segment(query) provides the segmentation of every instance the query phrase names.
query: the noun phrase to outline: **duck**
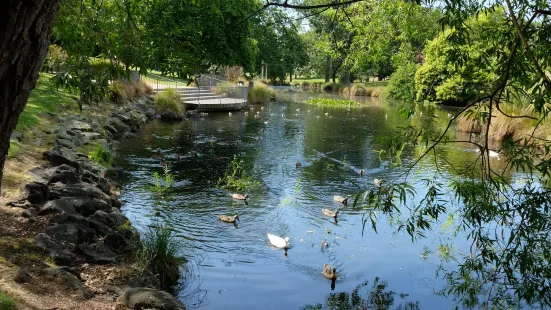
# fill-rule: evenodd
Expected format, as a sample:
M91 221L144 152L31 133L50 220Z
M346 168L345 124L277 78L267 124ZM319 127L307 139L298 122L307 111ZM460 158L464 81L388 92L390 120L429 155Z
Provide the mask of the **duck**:
M266 107L261 107L261 110L264 110L265 108Z
M359 172L362 177L365 172L365 170L364 169L360 169L360 171Z
M337 274L336 269L327 264L324 264L324 269L322 273L325 277L331 280L335 280L337 278Z
M382 181L382 180L375 178L373 181L375 186L380 187L381 187Z
M264 121L264 124L267 125L269 124L269 121Z
M233 199L242 200L246 200L248 199L248 195L247 194L243 195L239 194L231 194L231 195Z
M328 116L330 114L327 112L326 111L325 116Z
M302 163L300 162L296 162L296 168L302 167Z
M228 216L230 215L219 215L218 217L221 221L229 223L235 223L237 219L238 221L239 219L238 215Z
M497 152L492 150L489 150L488 153L489 157L493 157L498 159L499 160L500 160L499 155L501 155Z
M290 241L288 237L283 238L276 235L275 235L268 233L267 236L269 240L272 245L278 248L288 248L290 245Z
M260 118L260 115L257 114L255 115L254 116L255 119Z
M347 204L348 198L349 197L345 197L337 196L335 194L334 199L334 201L341 203L345 205Z
M227 115L232 116L232 113L231 112L227 112L230 113Z
M338 210L334 211L334 212L328 209L322 209L323 214L330 217L336 218L339 213L339 211Z
M245 115L249 115L248 114L247 110L246 112L244 112Z
M330 245L326 242L325 238L323 241L322 239L321 248L322 249L323 249L329 246Z

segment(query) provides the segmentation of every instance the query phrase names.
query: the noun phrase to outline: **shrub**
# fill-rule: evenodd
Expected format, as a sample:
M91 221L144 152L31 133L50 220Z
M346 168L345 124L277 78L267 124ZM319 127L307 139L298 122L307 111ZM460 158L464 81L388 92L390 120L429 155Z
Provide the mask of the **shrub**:
M98 144L95 149L90 152L88 156L90 160L102 166L110 167L113 161L114 157L112 153L101 144Z
M44 62L43 71L50 72L58 72L62 70L68 57L66 52L58 45L53 44L48 47L48 53Z
M338 92L345 87L344 86L343 84L330 82L328 83L323 84L323 89L324 91L333 92Z
M365 95L367 96L376 97L380 97L382 93L382 88L378 87L377 87L366 90L370 93Z
M138 81L133 83L135 88L136 95L138 96L151 95L153 94L153 90L152 86L148 83L143 81Z
M390 76L389 83L387 91L390 98L408 101L415 100L415 76L416 72L419 67L418 65L412 62L409 62L397 68L397 70Z
M138 261L144 268L148 268L154 273L158 275L163 288L169 288L177 283L180 276L180 266L188 261L185 258L177 256L179 245L171 230L166 227L154 225L156 227L150 227L148 231L143 235L138 253Z
M114 81L109 87L109 94L110 102L116 104L121 104L125 102L128 99L127 94L125 90L123 82L119 81Z
M156 101L156 105L158 112L163 113L173 112L181 115L183 109L181 100L180 96L175 89L165 89L157 95Z
M360 84L355 84L351 87L350 91L350 95L353 96L366 96L367 94L367 89L364 85Z
M253 89L250 89L248 93L248 102L251 104L263 104L269 102L271 98L275 97L275 91L271 88L265 84L257 81L254 85Z
M303 88L308 88L310 87L310 83L306 81L303 81L301 85Z
M5 293L1 291L0 292L0 309L3 310L16 310L17 308L15 303L11 297Z

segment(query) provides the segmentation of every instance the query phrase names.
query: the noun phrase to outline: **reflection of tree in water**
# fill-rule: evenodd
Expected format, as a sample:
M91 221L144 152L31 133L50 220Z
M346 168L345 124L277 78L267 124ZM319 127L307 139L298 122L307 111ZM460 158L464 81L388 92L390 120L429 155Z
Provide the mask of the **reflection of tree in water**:
M376 277L370 287L368 287L370 281L366 281L355 288L351 294L346 292L332 293L326 297L325 305L319 304L315 305L308 305L302 308L302 310L390 310L420 310L419 303L404 300L409 294L397 293L387 289L388 283ZM395 296L398 295L400 304L395 305Z

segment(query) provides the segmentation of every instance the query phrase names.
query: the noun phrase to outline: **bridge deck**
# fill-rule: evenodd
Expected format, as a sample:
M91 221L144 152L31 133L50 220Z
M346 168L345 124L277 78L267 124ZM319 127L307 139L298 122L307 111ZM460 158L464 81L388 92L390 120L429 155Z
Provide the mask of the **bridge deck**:
M210 99L200 99L186 100L184 97L184 101L187 108L200 111L212 111L210 112L219 111L226 111L239 110L246 106L247 101L243 99L224 98Z

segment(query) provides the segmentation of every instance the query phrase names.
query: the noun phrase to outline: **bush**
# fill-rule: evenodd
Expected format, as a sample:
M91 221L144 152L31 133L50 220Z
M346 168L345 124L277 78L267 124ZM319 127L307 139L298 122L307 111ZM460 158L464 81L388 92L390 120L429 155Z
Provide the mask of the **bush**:
M58 72L62 70L68 57L66 52L58 45L53 44L48 47L48 53L44 62L43 71L50 72Z
M5 293L1 291L0 292L0 309L3 310L16 310L17 308L15 303L11 297Z
M121 104L125 102L128 99L123 82L119 81L114 81L109 87L109 94L110 102L116 104Z
M114 157L112 153L102 145L98 144L95 149L90 152L88 156L90 160L102 166L109 167L112 165Z
M136 81L138 82L134 82L135 91L137 96L151 95L153 94L153 90L152 86L148 83L143 81Z
M254 83L254 86L252 90L250 89L248 93L248 102L251 104L262 104L266 103L270 101L270 99L275 97L275 91L271 88L265 84L258 81Z
M419 67L418 65L412 62L409 62L397 68L397 70L390 76L389 83L387 91L390 98L408 101L415 100L415 76L416 72Z
M180 96L175 89L165 89L157 95L156 101L156 105L158 112L163 113L168 113L173 112L179 114L181 114L183 110L182 104Z
M344 85L337 83L330 82L328 83L323 84L323 88L321 88L325 91L332 92L337 92L341 91L344 87Z
M171 230L162 226L157 226L150 228L143 236L138 253L138 262L144 267L149 269L154 273L158 275L163 288L169 288L177 283L180 276L180 266L188 261L186 259L178 256L178 251L179 245Z
M354 84L350 89L350 95L353 96L367 96L367 89L364 85L360 84Z

